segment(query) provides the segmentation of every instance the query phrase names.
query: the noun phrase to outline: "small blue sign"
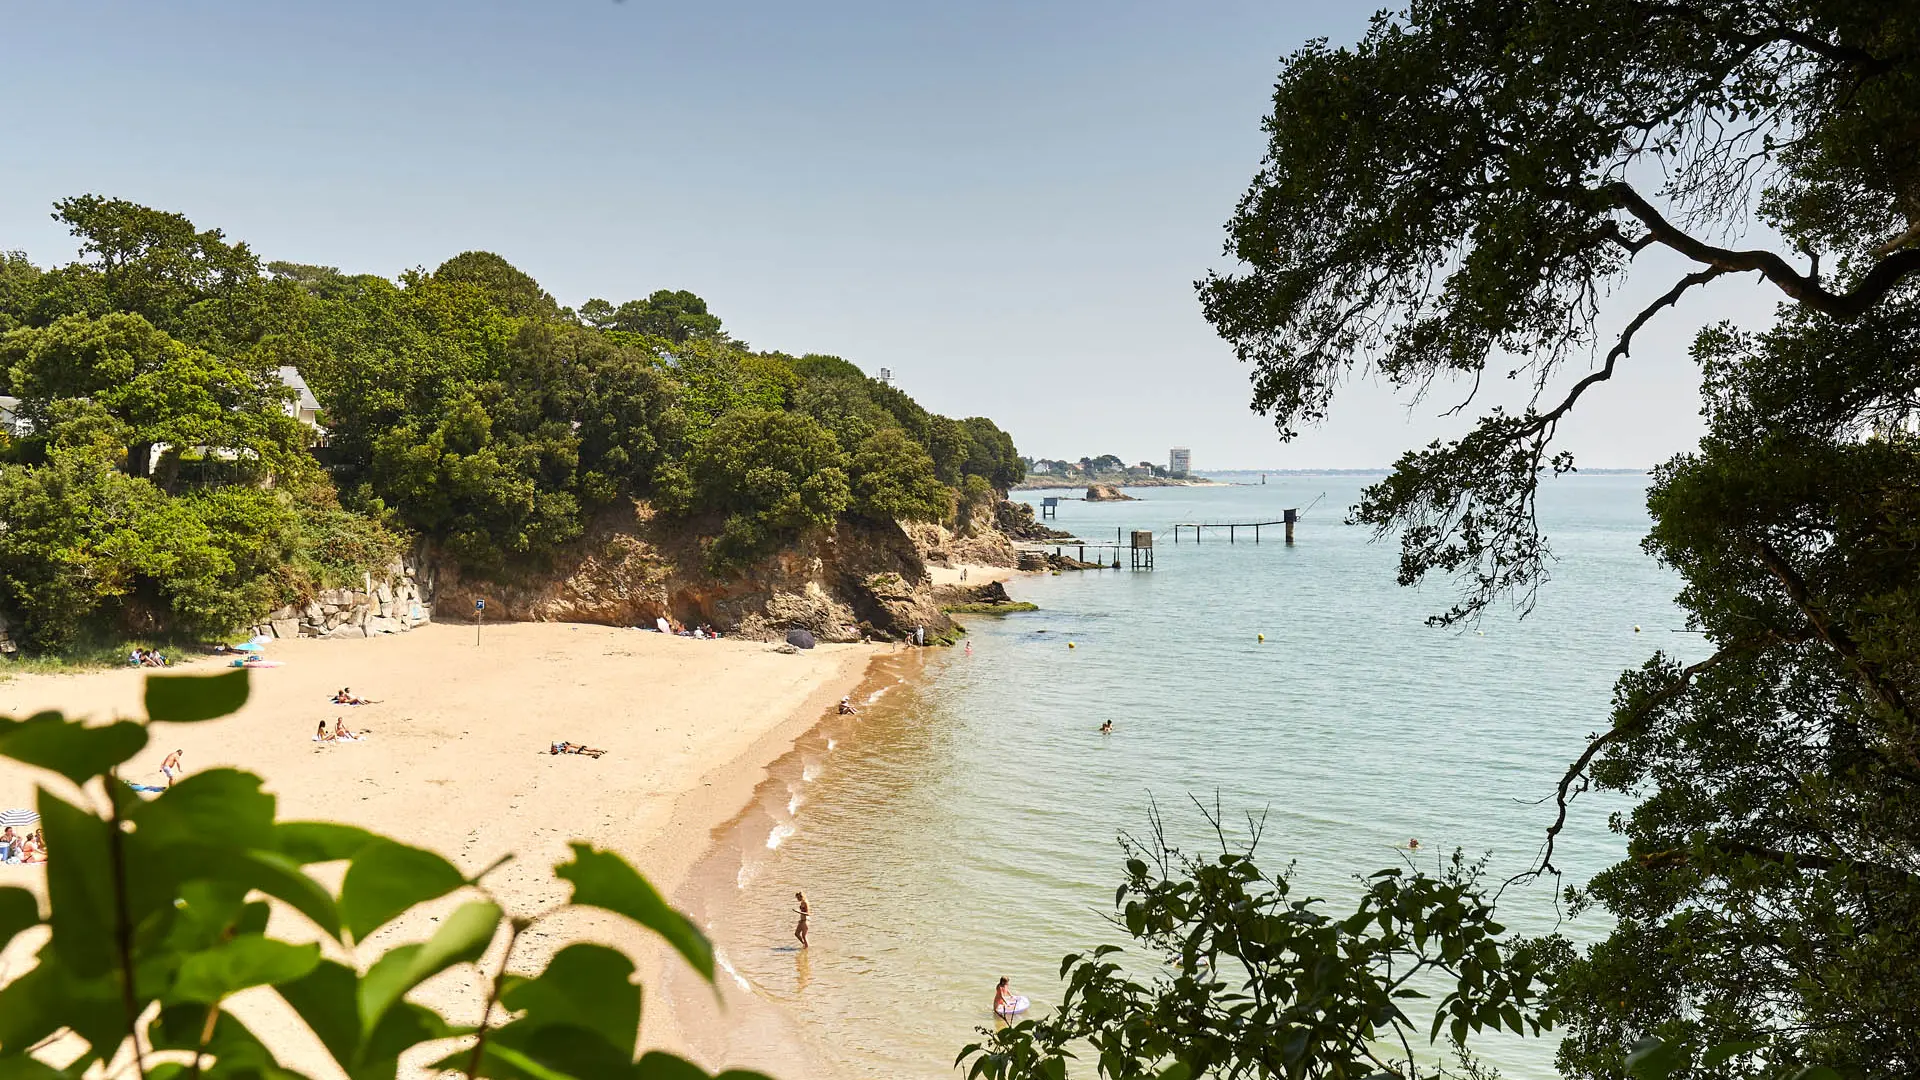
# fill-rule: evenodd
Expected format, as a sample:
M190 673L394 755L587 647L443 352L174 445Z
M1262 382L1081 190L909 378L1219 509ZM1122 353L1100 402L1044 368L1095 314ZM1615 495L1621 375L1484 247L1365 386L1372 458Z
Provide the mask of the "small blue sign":
M485 600L476 600L475 605L476 612L484 610L485 604Z

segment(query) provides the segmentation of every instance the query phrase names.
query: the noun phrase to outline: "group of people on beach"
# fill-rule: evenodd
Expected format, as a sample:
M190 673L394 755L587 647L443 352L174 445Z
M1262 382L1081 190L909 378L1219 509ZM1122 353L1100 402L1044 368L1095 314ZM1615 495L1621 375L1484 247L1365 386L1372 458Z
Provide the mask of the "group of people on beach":
M333 729L330 733L325 719L320 721L313 741L317 743L348 742L364 741L368 736L365 730L357 733L345 727L343 716L335 720Z
M8 826L0 834L0 862L11 864L44 863L47 858L45 842L41 830L37 829L23 835L16 834L14 827Z
M164 667L169 666L169 660L158 650L149 650L141 648L134 648L129 656L129 666L136 667Z

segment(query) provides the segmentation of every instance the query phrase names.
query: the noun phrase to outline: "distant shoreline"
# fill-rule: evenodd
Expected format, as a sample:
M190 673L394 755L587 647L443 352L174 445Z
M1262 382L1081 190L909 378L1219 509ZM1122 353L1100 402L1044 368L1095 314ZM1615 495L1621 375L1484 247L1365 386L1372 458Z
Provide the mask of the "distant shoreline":
M1046 491L1083 489L1091 483L1120 488L1155 487L1194 487L1247 486L1242 482L1218 479L1222 477L1241 477L1385 476L1392 472L1388 467L1343 469L1232 469L1214 470L1209 476L1184 479L1155 478L1149 479L1080 479L1072 481L1042 480L1030 477L1012 487L1011 491ZM1568 475L1581 476L1623 476L1646 475L1652 472L1650 468L1601 468L1579 469Z

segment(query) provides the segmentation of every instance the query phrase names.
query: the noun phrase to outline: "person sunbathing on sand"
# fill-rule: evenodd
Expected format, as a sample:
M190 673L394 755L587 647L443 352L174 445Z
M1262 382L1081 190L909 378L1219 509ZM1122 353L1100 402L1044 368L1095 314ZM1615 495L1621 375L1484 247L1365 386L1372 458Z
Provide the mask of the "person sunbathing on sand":
M605 749L597 749L588 747L582 744L574 744L569 741L564 741L559 743L551 744L549 754L573 754L584 755L597 758L605 753Z
M343 688L332 697L333 703L343 705L356 706L372 704L372 701L352 695L350 688Z
M337 718L332 738L337 741L358 741L364 738L364 733L358 734L345 727L343 718Z
M333 736L328 732L325 720L320 720L316 734L312 740L319 743L333 742Z

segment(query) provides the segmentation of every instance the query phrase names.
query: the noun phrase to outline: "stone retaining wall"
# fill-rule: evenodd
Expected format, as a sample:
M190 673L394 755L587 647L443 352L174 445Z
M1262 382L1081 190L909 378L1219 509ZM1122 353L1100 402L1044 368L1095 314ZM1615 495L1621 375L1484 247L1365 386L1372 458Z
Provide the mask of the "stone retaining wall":
M358 638L405 632L432 619L433 574L415 558L395 559L383 577L368 574L359 589L345 588L323 591L307 604L279 608L251 630L256 634L282 638L301 637Z

